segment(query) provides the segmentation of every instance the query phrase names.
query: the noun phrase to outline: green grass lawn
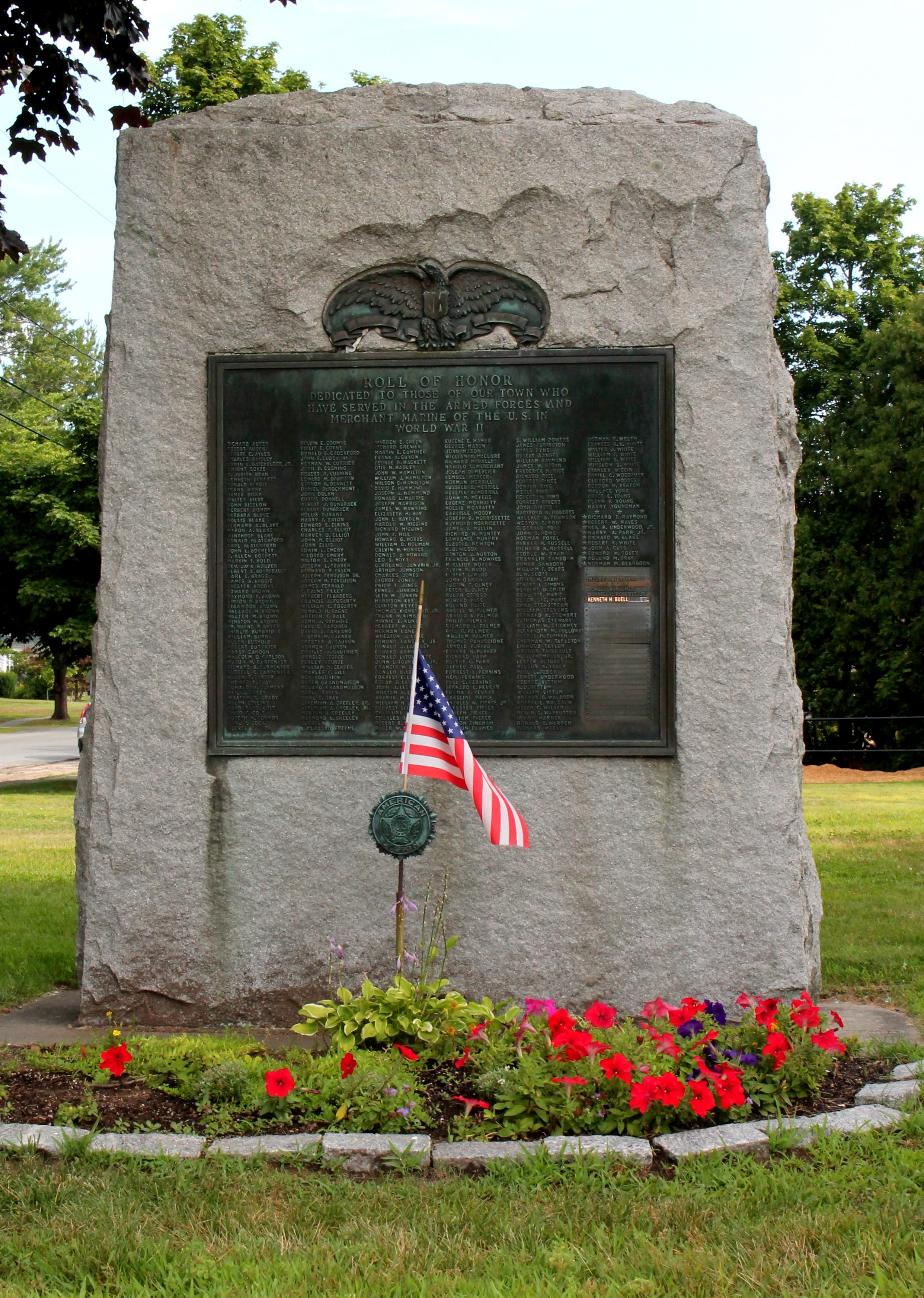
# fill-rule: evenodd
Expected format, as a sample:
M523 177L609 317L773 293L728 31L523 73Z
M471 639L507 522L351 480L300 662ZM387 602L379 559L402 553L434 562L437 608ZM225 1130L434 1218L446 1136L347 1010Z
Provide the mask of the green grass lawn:
M74 950L76 911L74 876L73 778L0 786L0 1008L16 1004L60 984L75 985Z
M924 783L814 784L805 787L805 808L809 835L820 875L825 915L821 929L823 988L826 995L853 995L905 1007L924 1022Z
M924 1112L918 1110L899 1131L825 1141L808 1155L782 1154L765 1166L742 1158L710 1159L679 1169L673 1179L550 1165L502 1169L481 1179L421 1180L412 1175L362 1183L302 1166L279 1168L219 1161L136 1163L93 1156L52 1163L34 1155L0 1156L0 1298L148 1298L272 1298L295 1293L347 1298L744 1298L919 1298L923 1292ZM924 922L921 877L924 866L924 784L808 786L806 815L822 878L826 915L822 933L825 991L880 997L924 1013ZM0 1005L13 1003L73 977L72 780L0 788Z
M781 1154L766 1166L744 1158L708 1159L678 1169L673 1179L543 1163L537 1168L507 1168L479 1179L419 1180L413 1173L364 1183L299 1166L280 1168L210 1159L188 1164L102 1160L94 1156L56 1164L30 1156L0 1158L0 1298L28 1295L195 1298L289 1298L293 1294L377 1298L814 1298L919 1298L924 1289L924 1265L919 1232L924 1194L924 1120L919 1112L902 1132L829 1139L807 1158Z
M70 699L68 704L69 716L68 721L52 721L53 701L0 698L0 723L2 727L1 733L16 733L33 729L38 726L60 727L65 726L76 727L81 712L87 700L75 702Z

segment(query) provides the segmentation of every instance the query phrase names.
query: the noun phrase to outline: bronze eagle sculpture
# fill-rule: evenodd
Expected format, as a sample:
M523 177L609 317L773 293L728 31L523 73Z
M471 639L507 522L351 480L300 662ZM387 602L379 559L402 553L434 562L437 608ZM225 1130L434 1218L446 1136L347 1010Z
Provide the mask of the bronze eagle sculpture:
M414 263L395 263L370 268L348 279L331 293L322 312L322 324L336 349L353 346L367 330L376 329L384 336L415 343L422 350L453 349L462 340L485 335L498 325L507 327L519 346L539 343L549 320L549 302L542 288L529 277L486 263L459 261L447 267L430 257Z

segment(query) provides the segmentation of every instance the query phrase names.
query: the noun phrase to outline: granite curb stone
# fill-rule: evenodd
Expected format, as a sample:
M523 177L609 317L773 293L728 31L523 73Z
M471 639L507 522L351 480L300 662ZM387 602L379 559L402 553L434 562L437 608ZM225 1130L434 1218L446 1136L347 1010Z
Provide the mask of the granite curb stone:
M769 1153L769 1139L764 1131L762 1122L743 1122L713 1128L689 1130L657 1137L652 1142L656 1149L663 1153L672 1161L676 1162L688 1157L729 1151L749 1153L758 1158L766 1158Z
M65 1139L85 1137L91 1134L87 1130L79 1128L40 1124L11 1124L0 1124L0 1149L35 1148L47 1153L59 1153Z
M888 1082L868 1084L858 1091L855 1098L858 1104L879 1104L900 1108L910 1101L916 1099L921 1095L924 1082L917 1080L900 1080Z
M653 1161L653 1153L650 1141L639 1138L609 1135L583 1135L579 1136L555 1136L546 1138L543 1143L545 1148L553 1157L571 1160L583 1156L614 1158L650 1167Z
M915 1078L924 1077L924 1059L898 1065L892 1070L891 1078L896 1081L911 1080Z
M435 1170L455 1169L465 1171L482 1169L490 1163L504 1161L521 1161L538 1153L542 1146L541 1141L474 1141L438 1142L432 1148L432 1165Z
M343 1160L343 1169L349 1172L371 1172L381 1168L389 1157L396 1155L417 1156L422 1168L429 1166L432 1144L429 1135L411 1134L326 1133L322 1136L321 1145L324 1160Z
M779 1131L800 1133L795 1143L800 1148L813 1142L820 1135L828 1133L847 1134L869 1129L887 1127L902 1121L902 1114L895 1108L874 1104L869 1104L820 1114L769 1120L758 1123L769 1135Z
M207 1142L204 1137L160 1132L144 1133L102 1133L93 1137L91 1148L93 1152L124 1153L144 1157L166 1156L180 1158L199 1158Z
M322 1137L316 1134L298 1133L282 1135L263 1135L243 1137L225 1137L214 1141L207 1150L207 1156L219 1154L228 1156L245 1157L265 1156L271 1158L299 1154L308 1151L319 1151Z

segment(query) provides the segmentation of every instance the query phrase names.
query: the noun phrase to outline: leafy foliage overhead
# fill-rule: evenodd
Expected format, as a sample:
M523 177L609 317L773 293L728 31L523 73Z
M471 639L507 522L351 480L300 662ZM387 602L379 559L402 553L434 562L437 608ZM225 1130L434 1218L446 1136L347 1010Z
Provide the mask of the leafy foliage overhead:
M160 59L149 65L150 82L141 100L141 108L149 120L157 120L258 94L273 94L312 88L306 73L290 69L278 72L276 60L279 45L275 42L262 46L246 46L246 24L241 17L219 13L211 17L200 14L174 28L169 46Z
M13 0L0 6L0 94L9 86L18 86L21 108L9 129L11 156L20 156L25 162L46 157L48 147L62 147L73 154L79 147L71 128L81 112L93 113L81 90L82 78L91 75L74 50L94 56L107 66L114 88L132 94L146 89L150 77L147 63L135 47L148 36L148 25L134 0ZM0 258L18 259L28 248L21 236L0 221ZM113 127L144 125L144 118L137 106L118 105L111 109ZM0 190L0 219L5 208ZM296 0L278 0L283 6ZM0 177L7 172L0 166Z
M902 233L902 219L915 202L904 197L901 185L882 197L879 185L844 184L833 200L807 193L795 194L791 203L796 220L783 225L789 249L773 255L780 286L776 318L777 341L794 378L797 410L802 425L822 418L850 392L849 377L866 331L875 330L924 285L924 239Z

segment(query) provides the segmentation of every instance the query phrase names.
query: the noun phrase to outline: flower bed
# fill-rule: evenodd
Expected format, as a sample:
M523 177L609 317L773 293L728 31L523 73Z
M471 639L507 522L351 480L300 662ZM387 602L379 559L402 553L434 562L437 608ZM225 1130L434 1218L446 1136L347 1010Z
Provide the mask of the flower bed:
M828 1017L804 994L787 1003L771 998L738 997L736 1023L715 1000L686 998L674 1006L657 997L638 1016L621 1022L614 1007L597 1001L578 1015L545 1000L527 1000L523 1006L470 1002L438 980L415 983L399 977L386 989L365 982L356 995L342 987L334 1000L303 1007L301 1030L328 1047L317 1054L297 1049L271 1056L256 1042L233 1037L136 1037L127 1044L118 1028L100 1053L85 1046L10 1053L0 1076L0 1121L69 1123L106 1129L197 1131L211 1136L271 1132L427 1132L457 1140L531 1140L550 1135L653 1135L846 1103L859 1085L882 1070L878 1062L845 1059L836 1016Z

